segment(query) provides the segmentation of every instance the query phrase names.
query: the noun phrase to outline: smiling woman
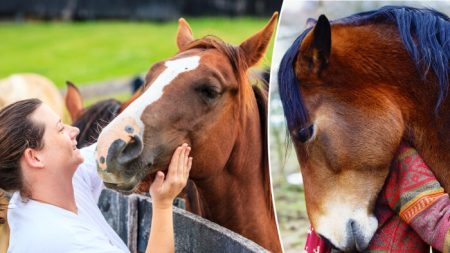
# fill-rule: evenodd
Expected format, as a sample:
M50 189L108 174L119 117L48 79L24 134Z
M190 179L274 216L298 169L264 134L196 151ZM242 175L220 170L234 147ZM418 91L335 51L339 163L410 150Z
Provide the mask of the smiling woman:
M62 123L60 117L48 106L37 99L27 99L11 104L0 111L0 143L2 159L0 161L0 190L15 191L8 206L8 220L11 231L8 252L14 253L31 252L53 253L62 252L129 252L127 247L107 223L96 205L103 185L96 171L94 156L95 144L81 150L77 149L76 137L80 131L76 128ZM189 156L190 149L186 144L177 148L168 167L167 176L160 171L149 189L153 199L153 219L147 252L173 251L174 247L172 217L172 201L185 185L192 162Z

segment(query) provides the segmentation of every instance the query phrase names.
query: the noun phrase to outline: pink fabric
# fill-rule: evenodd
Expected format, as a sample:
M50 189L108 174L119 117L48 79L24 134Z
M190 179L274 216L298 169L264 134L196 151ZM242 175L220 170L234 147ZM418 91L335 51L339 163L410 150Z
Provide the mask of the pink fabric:
M311 225L308 231L308 234L304 250L308 253L322 253L331 252L331 246L323 240L320 237L314 230L312 226Z
M440 251L444 251L444 242L449 242L450 214L450 202L449 195L445 193L432 173L414 148L402 144L399 148L396 158L392 165L391 171L381 192L375 208L375 214L379 222L379 226L367 249L372 252L404 252L412 253L429 252L429 244ZM332 248L311 229L309 233L305 247L305 253L330 253Z

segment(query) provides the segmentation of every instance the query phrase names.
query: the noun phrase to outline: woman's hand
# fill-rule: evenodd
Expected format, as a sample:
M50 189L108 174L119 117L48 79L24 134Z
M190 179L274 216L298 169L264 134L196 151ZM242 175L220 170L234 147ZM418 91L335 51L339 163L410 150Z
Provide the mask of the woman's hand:
M168 171L166 177L162 171L158 171L150 187L150 193L152 197L152 221L149 239L146 251L146 253L151 253L155 252L160 253L172 253L175 251L174 244L173 218L172 211L172 204L175 197L179 194L186 184L192 164L192 157L189 157L190 147L186 144L184 144L175 150L169 165Z
M189 157L189 153L191 149L188 144L184 144L176 149L172 157L168 170L166 177L162 171L158 171L150 187L150 192L154 208L163 209L171 208L173 201L176 197L186 185L189 174L192 164L192 157Z

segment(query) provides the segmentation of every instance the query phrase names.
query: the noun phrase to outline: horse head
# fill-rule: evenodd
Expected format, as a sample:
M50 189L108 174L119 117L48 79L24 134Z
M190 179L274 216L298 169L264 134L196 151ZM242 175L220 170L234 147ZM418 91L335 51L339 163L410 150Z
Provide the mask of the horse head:
M276 14L261 31L235 47L230 45L215 37L206 37L195 40L190 27L184 19L180 19L176 41L179 51L174 57L154 64L147 73L142 94L103 130L98 138L97 153L98 170L107 186L124 191L131 191L146 175L153 174L159 170L166 170L174 149L184 142L192 146L194 162L190 177L194 179L204 179L218 174L225 167L242 128L246 127L240 123L254 107L248 98L255 100L252 90L246 79L246 71L261 59L270 40L276 21Z
M446 27L444 15L431 11L419 10L412 8L386 7L377 11L362 13L330 23L324 15L320 16L315 25L301 34L288 50L281 63L279 75L280 94L289 131L300 163L303 176L308 215L315 230L342 251L365 250L377 228L378 223L373 211L377 197L388 174L390 165L397 148L403 138L414 144L429 141L424 146L439 147L432 142L434 138L425 138L424 122L431 122L436 103L441 97L434 87L439 87L435 73L440 73L440 58L448 62L444 57L447 53L430 51L445 47L444 40L437 39L444 34L431 35L422 28L432 22L437 30L439 25ZM426 88L428 83L433 83L433 88ZM441 84L449 81L441 77ZM427 72L431 65L434 72ZM431 127L429 133L435 132Z

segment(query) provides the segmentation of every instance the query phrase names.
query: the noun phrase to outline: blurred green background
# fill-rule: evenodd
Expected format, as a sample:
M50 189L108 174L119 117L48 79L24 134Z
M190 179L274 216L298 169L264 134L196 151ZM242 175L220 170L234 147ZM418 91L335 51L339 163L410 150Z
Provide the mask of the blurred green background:
M140 74L146 71L153 63L173 56L177 51L175 40L178 25L178 21L162 22L97 21L87 22L0 22L0 53L2 60L0 64L0 78L4 78L11 74L21 72L30 72L42 74L54 82L59 87L65 87L65 80L70 80L81 86L86 84ZM237 45L246 38L255 33L266 24L269 18L245 17L234 18L220 17L200 17L191 18L187 17L196 39L207 35L215 35L232 44ZM262 65L269 66L272 53L273 41Z

